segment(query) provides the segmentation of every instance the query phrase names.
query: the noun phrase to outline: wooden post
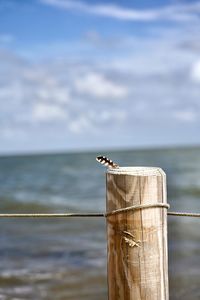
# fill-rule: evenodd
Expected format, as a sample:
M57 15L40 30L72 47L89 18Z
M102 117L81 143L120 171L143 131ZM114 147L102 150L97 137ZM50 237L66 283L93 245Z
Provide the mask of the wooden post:
M145 208L133 211L128 211L108 216L107 221L108 255L108 288L109 300L168 300L168 266L167 243L167 208L159 207L152 208ZM110 169L107 172L107 212L135 205L146 204L166 203L166 177L162 169L146 167L126 167L128 168Z

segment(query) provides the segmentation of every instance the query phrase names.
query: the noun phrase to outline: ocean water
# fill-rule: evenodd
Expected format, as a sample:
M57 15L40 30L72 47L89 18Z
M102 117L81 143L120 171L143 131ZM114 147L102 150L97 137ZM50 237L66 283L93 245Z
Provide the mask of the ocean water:
M38 300L42 299L49 300L83 300L100 300L107 299L106 258L106 227L104 218L74 218L69 219L0 219L0 300L30 299ZM0 158L0 213L29 212L96 212L105 210L105 170L94 160L99 152L90 153L5 157ZM158 166L164 169L167 174L168 188L168 201L173 211L200 211L200 148L190 148L184 149L141 150L108 152L104 153L123 166ZM170 300L195 300L200 299L200 219L168 216L169 244L169 260Z

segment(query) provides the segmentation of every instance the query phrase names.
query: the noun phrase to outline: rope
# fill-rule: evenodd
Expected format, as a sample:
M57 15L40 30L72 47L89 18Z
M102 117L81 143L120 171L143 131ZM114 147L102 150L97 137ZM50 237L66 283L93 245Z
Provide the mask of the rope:
M200 213L193 213L179 212L169 212L166 214L173 216L181 216L192 217L196 217L196 218L200 217Z
M160 207L168 209L170 206L169 204L161 203L157 203L153 204L147 204L137 205L119 209L104 213L2 213L0 214L0 218L56 218L77 217L108 217L117 214L133 210L133 211L141 209L144 209L156 207ZM174 216L180 216L193 217L197 218L200 217L200 213L196 213L176 212L167 212L167 215Z
M132 206L120 209L115 210L110 212L107 212L103 215L106 217L120 213L132 210L134 210L132 211L145 208L160 207L166 208L168 209L170 207L169 204L161 203L157 203L153 204L147 204Z
M3 214L0 214L0 218L22 218L26 217L31 218L54 218L71 217L104 217L104 214L102 213L12 213L7 213Z

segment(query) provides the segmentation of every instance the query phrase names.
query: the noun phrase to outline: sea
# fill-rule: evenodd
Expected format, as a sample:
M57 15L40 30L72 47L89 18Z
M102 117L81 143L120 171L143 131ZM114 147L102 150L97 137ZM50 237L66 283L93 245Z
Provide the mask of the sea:
M94 152L11 156L0 156L0 213L53 213L76 212L105 212L105 170L95 159L97 155L102 154L108 156L122 166L150 166L161 167L167 175L168 201L172 211L200 212L200 148L181 148L155 149ZM27 219L0 219L0 300L41 300L107 300L106 255L106 224L104 218ZM195 300L200 299L200 218L168 216L169 277L170 291L170 300Z

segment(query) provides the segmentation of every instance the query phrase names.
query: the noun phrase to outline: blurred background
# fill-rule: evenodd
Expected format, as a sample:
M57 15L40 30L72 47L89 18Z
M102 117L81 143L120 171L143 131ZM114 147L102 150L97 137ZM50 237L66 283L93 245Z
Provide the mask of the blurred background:
M200 21L200 1L136 0L132 1L68 0L0 0L0 212L26 212L105 211L105 182L104 171L95 161L95 157L100 154L108 155L121 165L160 166L167 172L169 202L173 210L199 212L200 182L200 99L200 43L199 39ZM77 299L101 300L107 298L106 267L106 234L105 219L45 220L2 220L0 222L0 300L17 299ZM194 219L169 217L169 252L170 300L200 299L200 256L199 221Z

